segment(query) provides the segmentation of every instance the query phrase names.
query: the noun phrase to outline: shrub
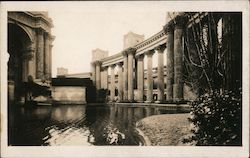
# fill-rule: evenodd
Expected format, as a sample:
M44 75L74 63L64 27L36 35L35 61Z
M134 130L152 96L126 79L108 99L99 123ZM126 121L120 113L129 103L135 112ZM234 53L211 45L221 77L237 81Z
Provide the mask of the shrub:
M236 91L225 92L222 94L217 90L212 92L208 94L205 94L195 100L195 101L191 102L191 116L189 119L192 123L192 130L193 135L188 139L183 142L190 142L194 141L198 145L241 145L242 141L242 93L240 89Z

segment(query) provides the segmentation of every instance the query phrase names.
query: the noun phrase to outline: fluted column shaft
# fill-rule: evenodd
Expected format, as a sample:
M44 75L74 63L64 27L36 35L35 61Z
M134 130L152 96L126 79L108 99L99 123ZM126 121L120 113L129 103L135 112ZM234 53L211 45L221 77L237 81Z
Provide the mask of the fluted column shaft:
M37 32L37 38L38 38L36 59L36 69L37 75L36 73L36 78L40 79L44 79L44 31L40 29Z
M158 72L157 79L158 83L157 87L158 97L158 102L162 102L164 99L164 66L163 55L165 48L164 46L160 46L156 48L156 49L158 53L158 67L157 71L158 69L157 74Z
M134 99L134 80L133 65L134 57L134 53L133 51L129 51L128 54L128 101L133 101Z
M28 59L25 54L22 56L22 80L23 82L27 82L28 67Z
M154 51L155 50L151 50L146 53L147 57L147 101L145 102L153 102L153 79L152 64L152 58Z
M144 60L144 55L140 55L139 57L138 55L137 62L137 67L138 65L137 69L138 67L137 72L137 80L138 96L138 102L143 102L144 88L144 62L143 58Z
M49 34L47 33L45 33L45 44L44 57L45 61L44 59L44 71L45 79L48 80L50 79L50 71L49 73L50 69L50 47L49 49L50 41Z
M96 61L96 88L97 90L101 89L101 62L100 61Z
M173 92L173 96L174 100L178 100L176 101L183 99L183 63L183 47L182 43L183 31L182 25L177 25L175 26L174 35L174 71L174 81Z
M103 78L101 78L101 86L103 89L107 89L108 87L108 67L104 67L103 70Z
M111 78L110 93L110 101L114 101L115 99L115 76L114 71L115 65L112 65L111 68Z
M167 40L166 44L167 50L167 57L166 62L167 60L166 71L166 100L172 100L173 98L173 92L174 74L174 37L173 26L169 25L170 26L167 26L166 34L167 36Z
M92 77L93 85L96 85L96 69L95 62L93 62L91 63L91 67Z
M118 63L117 66L118 64L118 100L120 103L123 99L123 78L122 67L122 63Z
M22 55L23 53L22 57L23 61L22 59L22 70L23 68L22 77L23 81L28 81L28 76L32 76L33 79L35 79L35 67L34 63L35 65L34 56L34 48L31 46L27 47L24 51L23 49Z
M49 74L51 80L52 74L52 50L53 46L51 40L50 43L51 41L49 48L49 53L50 51L49 56Z
M123 101L128 101L128 57L126 52L123 53L124 58L123 69Z

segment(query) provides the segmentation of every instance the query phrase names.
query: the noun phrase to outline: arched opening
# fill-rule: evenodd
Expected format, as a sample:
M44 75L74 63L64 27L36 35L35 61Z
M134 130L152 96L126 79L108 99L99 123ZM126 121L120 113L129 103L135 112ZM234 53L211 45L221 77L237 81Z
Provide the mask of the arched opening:
M21 101L21 99L24 95L23 90L23 82L26 82L28 78L28 65L29 55L28 57L29 52L27 52L27 49L31 47L31 40L26 32L19 26L15 24L9 23L8 26L8 51L9 55L8 66L8 77L9 97L9 101Z

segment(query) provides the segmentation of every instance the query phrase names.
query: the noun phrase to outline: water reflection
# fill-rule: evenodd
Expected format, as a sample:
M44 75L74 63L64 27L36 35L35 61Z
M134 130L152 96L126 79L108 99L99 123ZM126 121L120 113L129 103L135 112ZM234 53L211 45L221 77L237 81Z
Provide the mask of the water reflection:
M108 106L102 105L97 106L91 105L92 106L80 105L62 105L60 106L41 106L30 108L10 106L9 111L9 145L140 145L140 141L136 135L134 129L136 121L148 116L161 114L182 112L186 111L173 110L162 107L141 107L116 105Z

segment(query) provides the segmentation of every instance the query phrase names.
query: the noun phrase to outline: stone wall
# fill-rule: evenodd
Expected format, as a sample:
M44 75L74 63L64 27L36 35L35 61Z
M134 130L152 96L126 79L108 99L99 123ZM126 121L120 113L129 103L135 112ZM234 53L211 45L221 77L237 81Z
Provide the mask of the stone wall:
M52 97L55 103L62 104L85 104L86 102L86 88L82 86L55 86L53 87L52 88Z

